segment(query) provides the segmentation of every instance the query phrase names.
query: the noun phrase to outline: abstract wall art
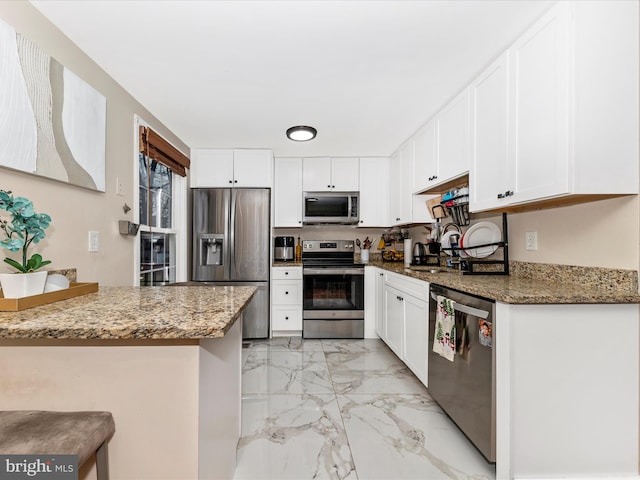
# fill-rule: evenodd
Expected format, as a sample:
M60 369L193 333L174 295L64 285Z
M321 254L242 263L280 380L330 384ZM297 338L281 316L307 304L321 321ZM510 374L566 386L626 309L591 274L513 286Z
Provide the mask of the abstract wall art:
M0 20L0 166L50 178L82 187L105 192L105 183L106 98L68 69L52 58L32 42Z

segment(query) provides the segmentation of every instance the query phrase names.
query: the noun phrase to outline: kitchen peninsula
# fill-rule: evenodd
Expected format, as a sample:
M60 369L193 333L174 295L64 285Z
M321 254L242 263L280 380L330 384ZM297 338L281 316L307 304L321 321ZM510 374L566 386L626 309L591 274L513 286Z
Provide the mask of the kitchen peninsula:
M98 292L18 312L0 312L0 410L105 410L113 412L117 430L109 445L112 478L165 479L232 478L235 467L236 446L240 432L242 313L256 292L254 287L171 286L167 287L100 287ZM79 478L93 478L95 467L91 465L87 471L81 470Z

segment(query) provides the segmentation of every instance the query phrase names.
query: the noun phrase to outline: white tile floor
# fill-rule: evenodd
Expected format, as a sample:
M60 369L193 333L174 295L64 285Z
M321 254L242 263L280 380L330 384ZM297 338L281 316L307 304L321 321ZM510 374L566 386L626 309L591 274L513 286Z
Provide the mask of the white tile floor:
M305 340L295 337L282 337L269 340L248 342L247 348L243 348L243 364L242 437L239 444L236 480L279 479L347 479L351 480L388 479L398 480L467 479L495 479L495 470L470 443L431 398L424 387L392 352L380 340Z

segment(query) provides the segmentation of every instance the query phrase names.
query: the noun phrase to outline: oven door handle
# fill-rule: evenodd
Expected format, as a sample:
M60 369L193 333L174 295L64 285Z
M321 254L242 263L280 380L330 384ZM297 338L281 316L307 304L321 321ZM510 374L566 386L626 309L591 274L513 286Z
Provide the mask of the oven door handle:
M456 311L467 314L472 315L479 318L484 319L488 318L489 314L487 311L461 304L457 302L453 301L453 307ZM437 302L437 296L433 293L431 293L431 298Z
M303 275L340 275L344 274L355 275L364 275L364 268L303 268Z

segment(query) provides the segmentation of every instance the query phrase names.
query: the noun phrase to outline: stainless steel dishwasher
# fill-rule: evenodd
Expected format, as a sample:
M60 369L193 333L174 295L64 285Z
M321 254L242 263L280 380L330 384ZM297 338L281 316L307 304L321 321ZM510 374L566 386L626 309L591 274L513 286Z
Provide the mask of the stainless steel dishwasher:
M430 288L429 315L428 392L485 457L489 462L495 462L495 327L494 323L495 311L495 302L490 300L432 284ZM452 300L455 324L455 353L452 361L434 352L433 346L436 335L436 319L439 297L444 297Z

